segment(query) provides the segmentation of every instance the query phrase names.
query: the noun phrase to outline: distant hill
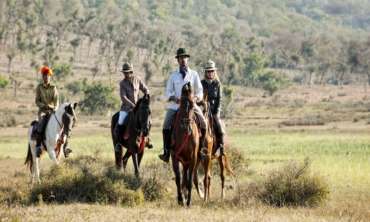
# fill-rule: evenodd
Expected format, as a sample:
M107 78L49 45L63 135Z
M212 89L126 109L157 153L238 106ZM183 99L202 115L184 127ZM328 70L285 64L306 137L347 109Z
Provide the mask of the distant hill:
M206 0L199 1L189 0L57 0L5 0L0 2L0 43L2 58L7 61L7 71L10 73L21 66L13 67L13 62L19 60L22 54L22 62L26 64L23 69L30 67L36 70L42 63L54 66L67 65L82 72L88 72L95 76L104 73L114 73L123 61L130 60L143 72L148 81L156 74L165 77L173 65L173 58L176 48L183 46L189 48L194 65L200 69L203 63L210 58L216 60L221 72L225 73L222 78L229 83L239 83L249 75L248 63L261 62L264 68L302 70L308 73L334 73L335 77L343 73L366 73L366 64L358 59L370 54L360 50L367 41L370 29L370 2L365 0ZM251 55L255 55L262 61L251 61Z

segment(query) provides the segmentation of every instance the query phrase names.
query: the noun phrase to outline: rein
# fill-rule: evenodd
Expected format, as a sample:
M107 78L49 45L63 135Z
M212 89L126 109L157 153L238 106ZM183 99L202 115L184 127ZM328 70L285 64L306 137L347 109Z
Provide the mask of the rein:
M185 134L182 140L182 141L181 145L175 148L175 158L178 160L180 160L180 155L183 150L184 150L185 146L186 145L188 144L191 133L191 130ZM178 112L176 116L176 118L175 123L177 127L176 130L177 135L181 126L179 125L180 117L180 112ZM189 124L191 122L190 120Z

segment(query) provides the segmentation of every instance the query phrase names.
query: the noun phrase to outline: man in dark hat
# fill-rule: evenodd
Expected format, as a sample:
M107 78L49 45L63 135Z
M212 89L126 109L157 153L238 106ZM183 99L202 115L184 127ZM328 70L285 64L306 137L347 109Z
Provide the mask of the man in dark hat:
M158 156L160 159L168 163L170 155L171 135L171 128L173 120L177 110L179 109L179 106L181 95L182 86L189 82L194 89L195 101L201 101L203 97L203 90L200 78L197 72L189 68L188 64L188 60L190 56L183 47L177 50L176 58L179 65L179 68L173 72L171 74L167 82L166 89L166 97L169 103L163 125L163 135L164 153ZM206 122L201 110L196 104L194 107L194 111L200 121L200 125L202 137L200 139L200 146L203 147L205 146L205 142Z
M119 139L122 144L122 136L124 132L125 128L125 120L128 114L135 106L138 100L139 95L139 91L141 91L145 94L149 94L149 91L147 87L138 77L134 75L133 68L132 64L128 63L124 63L121 71L124 75L124 79L120 83L120 97L122 102L121 109L119 115L118 123L115 128L115 132ZM151 143L147 147L152 148Z

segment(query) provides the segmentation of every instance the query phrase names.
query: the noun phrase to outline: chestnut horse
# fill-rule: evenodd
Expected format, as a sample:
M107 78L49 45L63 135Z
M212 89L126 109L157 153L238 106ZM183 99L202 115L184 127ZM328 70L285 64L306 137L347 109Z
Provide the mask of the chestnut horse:
M114 129L118 122L119 112L115 113L112 117L111 124L111 132L115 154L116 167L119 169L126 169L127 162L130 156L132 156L132 158L136 176L139 177L139 169L142 158L144 154L144 149L147 142L148 137L150 129L150 117L151 113L150 106L150 97L147 93L146 95L139 99L134 109L130 111L127 117L128 121L125 132L129 138L123 140L123 144L119 144L119 139L116 134L115 136ZM123 156L123 147L128 148ZM123 137L125 135L120 135Z
M174 145L171 151L172 166L174 171L177 189L178 204L183 205L184 203L182 188L183 188L185 192L184 194L187 206L189 206L191 202L191 196L193 175L196 170L196 166L199 147L199 136L198 127L195 121L194 104L192 96L192 88L189 82L183 86L182 90L179 110L176 115L173 130ZM182 179L180 172L180 162L182 166Z
M227 154L223 155L216 156L216 154L219 144L216 137L215 128L215 124L214 119L210 111L210 107L209 105L207 92L204 92L203 105L204 109L203 110L204 116L206 117L207 123L206 138L207 150L206 157L198 161L197 166L201 162L204 169L204 201L207 202L210 196L211 173L212 163L212 159L217 159L219 164L220 169L221 187L221 199L223 199L225 195L225 171L226 169L230 175L235 176L228 162ZM195 174L194 183L197 184L198 182L197 174Z

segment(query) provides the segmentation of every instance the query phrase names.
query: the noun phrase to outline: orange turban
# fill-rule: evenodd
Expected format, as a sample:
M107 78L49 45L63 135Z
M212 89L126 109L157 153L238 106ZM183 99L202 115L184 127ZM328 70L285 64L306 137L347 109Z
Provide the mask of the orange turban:
M53 76L53 72L52 69L51 69L47 66L43 66L42 68L41 66L40 73L42 74L46 74L51 76L52 74Z

